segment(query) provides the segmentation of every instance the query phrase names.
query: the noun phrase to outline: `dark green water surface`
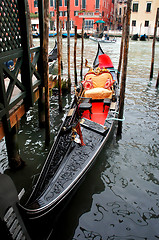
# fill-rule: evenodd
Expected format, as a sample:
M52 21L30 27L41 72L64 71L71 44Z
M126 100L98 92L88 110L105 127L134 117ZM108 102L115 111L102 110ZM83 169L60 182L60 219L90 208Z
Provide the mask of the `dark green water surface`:
M140 42L130 41L128 70L127 77L125 105L123 129L122 137L118 140L115 135L109 143L104 148L98 157L95 164L84 180L64 211L61 215L56 225L53 229L49 239L62 240L125 240L159 239L159 99L158 90L156 90L155 85L159 68L159 42L156 43L156 51L154 71L154 78L149 81L151 58L152 40L145 42ZM22 119L18 135L19 144L21 157L26 161L26 167L14 173L8 169L7 157L4 138L0 143L1 152L0 157L0 171L10 175L16 185L18 192L24 187L26 191L22 201L25 202L31 191L32 187L35 183L48 153L49 149L45 148L44 141L44 130L39 130L38 125L38 121L37 104L27 114L26 119ZM71 100L71 96L63 96L64 113L59 114L58 109L58 97L54 95L50 98L51 110L51 139L52 143L64 116L68 109ZM118 65L121 38L117 38L117 43L107 44L101 44L104 51L110 56L116 69ZM97 50L97 43L86 38L85 43L84 58L87 58L90 65L92 64ZM63 52L64 74L67 74L67 40L63 39ZM73 50L74 42L71 38L71 74L72 82L74 82L73 61ZM80 56L81 40L78 40L78 54L77 56L78 68L80 68ZM54 39L50 39L49 51L54 46ZM38 39L35 39L35 45L38 45ZM87 70L88 69L84 69L84 74Z

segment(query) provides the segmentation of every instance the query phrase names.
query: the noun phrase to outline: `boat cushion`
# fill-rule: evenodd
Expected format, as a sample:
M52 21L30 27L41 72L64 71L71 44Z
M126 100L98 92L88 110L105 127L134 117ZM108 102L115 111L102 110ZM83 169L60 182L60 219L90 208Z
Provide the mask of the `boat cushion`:
M107 80L104 87L106 89L111 90L112 87L115 81L116 80L111 79L113 80L110 79L107 79Z
M88 79L83 82L83 86L85 90L88 90L93 88L94 87L93 84L92 79L90 78Z
M99 99L110 98L111 100L112 96L112 91L104 88L100 88L98 87L99 88L95 88L85 91L85 97L91 97L93 99Z
M113 80L111 73L107 72L106 72L99 74L100 75L94 73L90 73L85 76L85 80L84 82L89 79L90 81L91 79L93 83L93 87L96 88L105 88L105 84L108 79L111 80Z

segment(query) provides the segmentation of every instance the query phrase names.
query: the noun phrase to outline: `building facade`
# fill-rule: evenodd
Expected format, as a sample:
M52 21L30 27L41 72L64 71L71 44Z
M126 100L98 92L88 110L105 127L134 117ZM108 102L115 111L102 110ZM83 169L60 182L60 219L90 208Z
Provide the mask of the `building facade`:
M114 8L114 0L70 0L70 25L72 30L76 24L77 28L78 29L82 29L82 23L84 18L85 22L85 30L92 30L96 27L94 23L98 20L102 20L106 23L102 24L105 29L112 28L113 24L113 20L114 14L113 16ZM62 20L63 24L63 30L67 30L67 0L59 0L59 10L60 20ZM56 11L57 13L56 4L56 0L50 0L49 2L50 24L50 30L56 30ZM29 5L30 13L38 14L38 1L36 0L28 0ZM32 24L33 30L38 30L38 19L34 18L34 20L32 17Z
M149 36L153 36L154 32L155 21L156 19L157 8L159 8L159 0L133 0L132 3L132 8L130 26L130 32L132 35L137 33L140 35L145 34ZM157 26L158 26L157 31L157 35L159 35L159 20Z

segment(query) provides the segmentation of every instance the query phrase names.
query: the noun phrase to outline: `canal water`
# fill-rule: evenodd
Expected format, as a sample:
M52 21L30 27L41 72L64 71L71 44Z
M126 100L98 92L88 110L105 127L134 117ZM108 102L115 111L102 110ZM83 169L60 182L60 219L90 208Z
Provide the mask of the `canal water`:
M52 229L49 239L58 240L120 240L124 240L159 239L159 130L159 92L155 87L159 66L159 42L156 43L156 50L154 72L154 77L151 81L149 77L151 61L152 40L144 42L130 40L129 53L129 60L127 76L125 105L124 112L125 121L123 123L123 129L121 138L117 138L115 132L108 144L104 148L96 160L95 164L87 175ZM48 153L49 149L45 148L44 141L44 130L39 130L38 125L38 121L37 104L27 113L26 118L21 120L18 136L21 157L26 161L26 167L14 173L8 169L7 157L4 138L0 143L1 152L0 157L0 171L10 175L16 185L18 192L25 187L25 194L21 202L25 202L31 191L32 187L35 183ZM59 114L58 109L58 96L54 94L50 97L51 113L51 140L52 142L64 117L69 107L72 97L68 96L63 96L63 103L64 109L63 113ZM117 70L120 50L120 38L118 38L116 43L106 44L101 44L104 52L110 56ZM92 65L97 49L97 43L85 38L84 58L87 58L89 65ZM64 78L67 74L67 40L63 38L63 52ZM81 52L81 39L78 39L77 47L78 77L80 72ZM73 52L74 40L71 38L71 74L72 82L74 82L73 59ZM51 38L49 45L49 51L54 45L55 39ZM38 39L35 39L33 44L38 45ZM82 70L85 73L87 69Z

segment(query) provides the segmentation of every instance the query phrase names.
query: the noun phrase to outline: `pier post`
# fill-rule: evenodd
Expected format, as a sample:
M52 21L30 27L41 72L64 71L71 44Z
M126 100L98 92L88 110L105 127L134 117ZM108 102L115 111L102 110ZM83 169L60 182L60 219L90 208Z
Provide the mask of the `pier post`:
M5 134L6 148L7 146L8 159L9 165L12 170L15 170L20 168L24 166L25 164L23 160L21 158L19 154L18 140L17 135L17 125L16 125L12 127L10 131Z
M124 55L122 68L122 72L120 88L120 94L119 111L119 119L123 119L124 105L125 94L126 82L127 67L128 57L129 39L130 22L131 10L131 1L133 0L128 0L127 3L127 11L126 18L125 31L124 48ZM122 131L122 121L118 121L118 127L117 134L120 135L121 135Z
M153 77L154 62L155 49L155 45L156 37L157 27L159 16L159 7L157 10L155 23L154 30L153 42L152 47L152 53L151 66L150 75L150 79L154 78Z
M74 73L75 81L75 85L77 85L77 70L76 61L76 57L77 43L77 26L75 26L75 31L74 44Z
M124 45L123 47L124 42L125 28L125 17L126 19L125 11L125 7L124 9L124 14L122 22L122 36L121 40L120 53L119 62L118 66L117 79L119 85L120 72L121 70L122 61L123 53L123 49Z
M61 22L60 22L59 21L59 1L57 0L57 45L58 55L57 53L58 61L58 92L59 108L60 113L62 110L62 100L61 95L62 97L61 81L61 47L60 49L61 45L61 40L62 30L62 26ZM59 29L59 23L60 23L60 28L60 32Z
M158 88L159 84L159 72L158 70L158 75L156 83L156 88Z
M71 85L70 70L70 0L67 0L67 47L68 63L68 91L71 92Z
M49 0L44 0L44 34L43 49L43 61L44 75L45 93L45 144L48 146L50 142L50 112L49 95L49 74L48 57L48 46L49 28L48 24L49 14Z
M82 27L82 39L81 52L81 72L80 73L81 79L82 81L83 71L83 59L84 45L84 20L83 18Z
M61 19L60 24L60 44L61 58L61 71L63 70L63 66L62 57L63 59L62 55L63 51L62 44L62 32L63 26L63 22Z
M39 1L38 4L39 23L40 41L40 55L37 66L38 68L38 70L42 79L42 83L40 87L39 85L39 93L38 106L39 122L39 126L40 128L44 128L45 126L45 101L44 84L44 74L43 57L43 51L44 29L44 13L43 8L44 10L43 1Z
M45 89L41 86L39 86L39 94L38 105L38 109L39 115L38 113L39 119L39 126L40 128L44 128L45 126L45 97L43 89Z

